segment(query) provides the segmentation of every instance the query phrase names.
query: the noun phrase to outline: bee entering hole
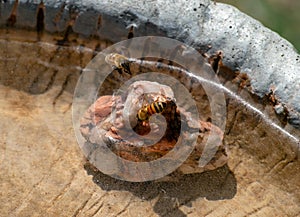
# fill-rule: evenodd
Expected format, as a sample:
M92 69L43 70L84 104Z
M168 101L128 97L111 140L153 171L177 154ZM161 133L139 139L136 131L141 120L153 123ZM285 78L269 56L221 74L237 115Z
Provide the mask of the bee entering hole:
M135 126L133 127L134 131L140 135L146 135L152 130L160 129L159 128L161 124L162 126L162 122L166 122L166 130L164 135L162 139L167 139L168 141L177 140L179 136L181 123L180 120L180 114L174 101L167 98L162 97L157 97L160 98L148 104L142 106L137 112L136 117L137 121ZM163 118L158 116L159 114L163 116ZM154 119L153 124L152 122L153 118ZM153 125L151 129L151 124ZM157 128L154 126L157 125Z
M147 106L142 107L138 112L137 115L137 119L140 121L149 121L149 117L150 119L151 115L161 113L163 112L167 105L167 102L164 102L156 101Z

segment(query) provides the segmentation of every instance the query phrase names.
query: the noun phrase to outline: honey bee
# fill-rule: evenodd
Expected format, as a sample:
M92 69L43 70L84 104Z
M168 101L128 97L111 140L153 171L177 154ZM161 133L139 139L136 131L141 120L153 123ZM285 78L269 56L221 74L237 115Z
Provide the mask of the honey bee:
M167 105L167 102L161 101L156 101L148 105L141 108L137 113L137 118L138 120L143 122L148 121L151 116L151 115L163 112Z
M120 54L116 53L111 53L105 57L105 61L109 64L121 74L122 74L123 71L131 75L130 67L129 64L130 62L128 58Z

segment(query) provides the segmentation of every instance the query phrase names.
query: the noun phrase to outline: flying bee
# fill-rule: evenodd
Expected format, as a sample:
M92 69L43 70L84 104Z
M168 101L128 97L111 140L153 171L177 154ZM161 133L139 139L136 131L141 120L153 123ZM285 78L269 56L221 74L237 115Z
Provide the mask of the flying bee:
M156 114L163 112L167 105L167 102L161 101L156 101L152 103L146 106L145 106L138 110L137 115L137 119L140 121L144 122L148 121L151 116L151 115Z
M126 57L120 54L116 53L110 53L112 54L108 54L105 58L105 61L109 64L121 74L122 74L123 71L131 75L130 66L129 67L130 60Z

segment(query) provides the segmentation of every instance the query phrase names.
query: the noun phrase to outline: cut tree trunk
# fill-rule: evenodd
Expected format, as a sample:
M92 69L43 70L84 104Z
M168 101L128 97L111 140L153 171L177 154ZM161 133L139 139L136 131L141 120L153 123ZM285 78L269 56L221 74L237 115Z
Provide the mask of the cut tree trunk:
M23 0L14 2L0 0L0 146L1 150L0 191L1 216L275 216L300 216L300 174L299 149L300 105L299 100L300 72L300 58L290 43L248 16L225 4L214 3L207 0L195 1L75 1L71 4L60 1L43 1L45 5ZM181 176L178 180L170 182L147 182L135 183L117 180L98 171L87 162L77 143L73 128L71 111L73 95L76 84L85 66L100 50L129 37L147 35L165 36L177 39L209 55L219 50L223 50L224 60L219 75L224 86L236 92L244 101L227 97L227 119L224 137L224 143L228 148L229 155L228 164L215 170ZM117 83L110 83L113 89Z

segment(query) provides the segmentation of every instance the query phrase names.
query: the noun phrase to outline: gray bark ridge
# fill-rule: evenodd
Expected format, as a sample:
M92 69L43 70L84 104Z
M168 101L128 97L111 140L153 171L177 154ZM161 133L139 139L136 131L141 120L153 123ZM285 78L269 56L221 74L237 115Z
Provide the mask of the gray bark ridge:
M200 47L204 45L211 45L210 53L221 49L224 53L224 64L232 69L247 73L250 79L252 93L260 97L264 97L273 91L279 103L275 110L278 115L287 112L287 120L294 128L300 128L300 80L300 55L291 44L276 33L265 27L262 24L231 6L206 0L176 1L140 1L134 0L114 1L99 1L93 0L85 1L73 0L72 7L79 11L79 16L74 26L74 31L86 36L97 34L114 42L124 39L124 35L128 32L128 26L133 25L137 26L137 35L163 35L180 40L194 47ZM20 0L18 5L17 26L34 28L36 15L37 1ZM67 12L72 8L63 1L55 1L45 0L46 11L45 26L46 30L50 32L56 31L54 25L53 20L63 5L62 15L66 23L69 18ZM14 4L8 2L1 5L1 11L0 26L4 25ZM97 18L96 14L102 14L102 23L101 30L96 29ZM62 30L66 26L63 20L60 24Z

